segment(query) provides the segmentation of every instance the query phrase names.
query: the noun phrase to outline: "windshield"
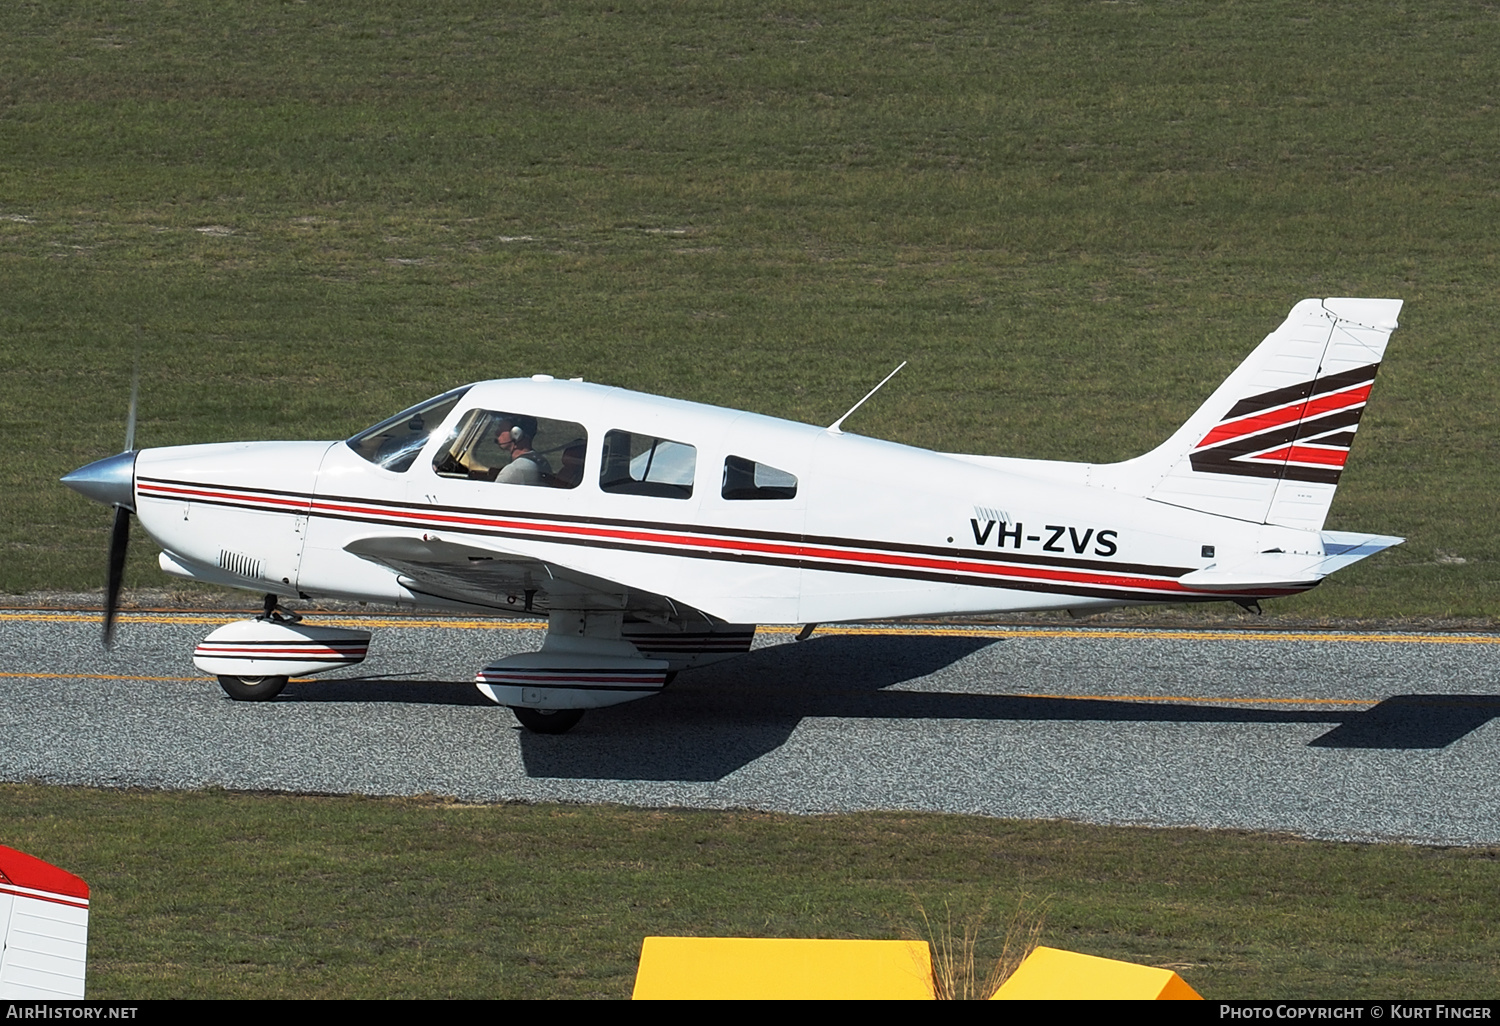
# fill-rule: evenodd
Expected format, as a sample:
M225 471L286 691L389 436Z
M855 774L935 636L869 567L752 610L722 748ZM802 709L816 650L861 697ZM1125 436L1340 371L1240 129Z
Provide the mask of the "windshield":
M366 460L393 472L404 472L412 465L433 430L440 426L470 387L465 386L428 400L377 424L347 440L349 447Z

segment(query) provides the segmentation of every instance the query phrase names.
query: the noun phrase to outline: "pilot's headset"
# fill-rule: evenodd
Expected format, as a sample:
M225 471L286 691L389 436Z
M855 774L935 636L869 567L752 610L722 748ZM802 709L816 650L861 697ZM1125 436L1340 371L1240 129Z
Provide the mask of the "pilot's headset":
M523 416L511 418L509 430L512 441L519 445L532 443L536 430L536 421L532 418Z

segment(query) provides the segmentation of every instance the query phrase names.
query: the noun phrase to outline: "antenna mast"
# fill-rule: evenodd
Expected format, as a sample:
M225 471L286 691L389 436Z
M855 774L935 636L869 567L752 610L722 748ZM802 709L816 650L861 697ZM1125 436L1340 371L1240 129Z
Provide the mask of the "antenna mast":
M908 361L903 360L901 364L896 368L843 415L827 428L830 433L837 434L842 434L841 426L845 420L857 410L907 365Z

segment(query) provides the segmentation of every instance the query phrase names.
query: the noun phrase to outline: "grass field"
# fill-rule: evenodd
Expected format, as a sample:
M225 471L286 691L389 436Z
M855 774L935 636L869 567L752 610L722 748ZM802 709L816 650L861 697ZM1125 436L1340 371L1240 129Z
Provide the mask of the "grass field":
M133 354L142 358L140 445L248 438L338 437L462 380L548 371L827 424L902 358L913 363L850 428L947 449L1088 460L1124 459L1161 441L1300 297L1394 295L1408 301L1329 526L1407 535L1411 541L1272 609L1301 616L1493 616L1498 589L1492 511L1497 481L1496 251L1499 25L1495 11L1473 4L920 3L722 4L314 3L18 2L0 9L0 476L0 590L98 587L108 515L54 483L59 474L121 446ZM136 544L128 582L160 584L150 544Z
M1323 843L1257 835L1093 827L923 815L824 817L557 806L465 806L440 801L96 791L0 784L7 842L79 873L91 885L89 996L95 1000L182 997L628 997L644 935L884 937L923 936L921 911L962 924L990 906L980 954L997 957L1007 917L1022 894L1046 905L1042 943L1175 969L1207 998L1491 998L1500 988L1500 940L1492 929L1500 904L1498 852Z
M1497 243L1500 208L1500 13L1484 5L1283 2L671 3L14 0L0 19L0 593L101 586L109 514L55 483L63 472L120 449L136 354L142 367L140 446L255 438L338 438L464 380L547 372L828 424L903 358L912 364L848 427L940 449L1102 462L1138 454L1165 438L1301 297L1390 295L1407 301L1328 525L1410 539L1269 610L1294 617L1496 617L1500 580L1494 511L1500 475ZM261 796L107 793L0 784L0 839L82 874L95 888L90 996L624 996L642 935L659 932L890 937L918 928L918 907L1005 910L1020 891L1052 896L1045 943L1175 966L1206 996L1491 996L1497 991L1496 852L1338 845L1249 836L904 816L826 818ZM126 581L159 586L154 548L138 537Z

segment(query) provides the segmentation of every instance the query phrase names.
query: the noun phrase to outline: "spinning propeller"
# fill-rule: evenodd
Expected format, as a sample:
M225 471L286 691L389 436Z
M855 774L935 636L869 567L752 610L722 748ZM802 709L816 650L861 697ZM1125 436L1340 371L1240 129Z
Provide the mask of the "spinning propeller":
M133 376L124 447L120 454L88 464L61 478L62 483L87 497L114 507L114 517L108 552L108 571L105 601L103 641L106 647L112 646L114 625L126 558L134 499L135 434L139 376L138 368Z

